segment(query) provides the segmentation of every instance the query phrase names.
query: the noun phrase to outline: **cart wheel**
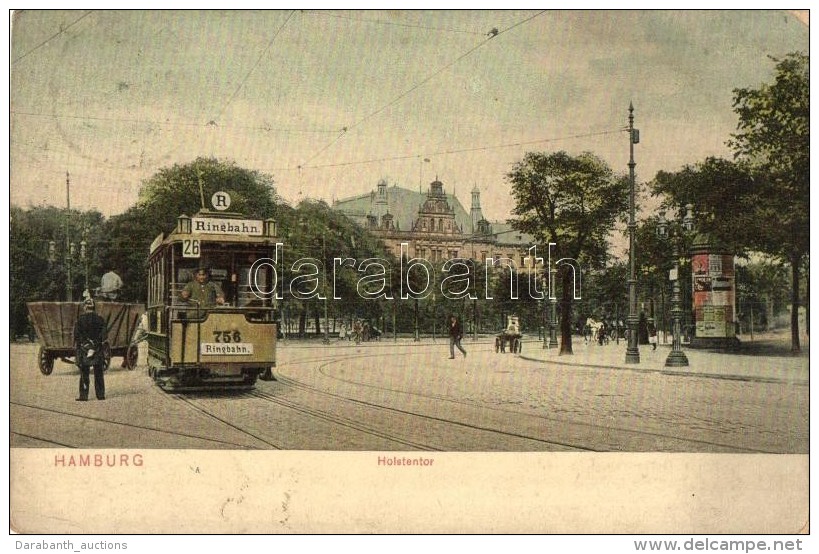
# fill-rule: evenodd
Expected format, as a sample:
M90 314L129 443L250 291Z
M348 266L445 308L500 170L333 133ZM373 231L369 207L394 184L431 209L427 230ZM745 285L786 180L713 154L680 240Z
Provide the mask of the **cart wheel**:
M111 362L111 352L110 345L106 342L103 346L103 370L106 371L108 370Z
M138 349L137 345L131 345L127 350L125 358L125 367L130 370L134 370L136 368L138 360Z
M41 346L39 350L39 369L43 375L49 375L52 373L54 364L54 358L49 354L45 348Z

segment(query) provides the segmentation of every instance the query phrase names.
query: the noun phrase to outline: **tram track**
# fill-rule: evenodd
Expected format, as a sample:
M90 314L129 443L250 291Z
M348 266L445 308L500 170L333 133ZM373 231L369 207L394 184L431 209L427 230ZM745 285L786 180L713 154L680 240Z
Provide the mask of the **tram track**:
M222 424L229 428L254 439L275 450L283 450L281 446L273 443L241 427L230 422L223 418L218 416L190 398L185 396L173 394L172 397L176 400L196 411L196 412Z
M295 388L331 397L336 400L350 402L368 409L387 412L396 416L424 420L437 424L460 428L462 432L482 433L502 437L508 439L532 442L560 448L564 450L594 452L594 449L557 441L547 440L537 437L464 422L414 411L406 410L331 393L310 386L287 378L280 378L284 383ZM425 450L446 451L451 450L451 448L426 446ZM404 438L400 442L407 442Z
M670 450L685 452L692 451L689 445L695 445L712 450L745 453L779 453L775 451L731 444L618 426L607 425L557 418L502 408L498 408L435 394L412 392L392 387L386 387L337 376L330 373L327 369L335 365L359 359L384 356L382 353L372 354L357 354L353 355L315 358L293 361L297 364L323 362L317 368L318 373L329 379L373 390L448 403L473 409L507 414L519 418L536 418L554 426L576 426L595 431L600 435L607 435L613 432L636 437L645 437L677 446ZM484 431L502 434L579 451L596 452L613 450L609 448L594 448L585 443L580 443L573 441L558 441L495 429L404 410L330 392L292 378L279 375L278 380L284 384L323 395L338 400L343 400L374 408L425 418ZM414 352L393 353L392 356L408 356L422 354Z
M158 427L128 423L93 416L78 414L72 412L51 408L47 408L19 402L10 401L10 405L33 410L69 417L88 422L98 423L142 431L147 431L202 441L209 443L242 449L250 449L247 445L225 440L211 438L206 436L164 429ZM48 438L16 432L16 434L51 443L70 448L79 448L81 447L61 443Z
M74 448L78 448L78 447L64 443L33 435L14 431L10 431L10 434L25 438L34 440L46 444L46 447L57 446L55 447Z
M442 451L442 449L406 439L393 434L383 432L372 426L364 424L360 421L335 414L329 411L301 405L295 402L280 398L272 394L259 391L250 391L249 395L292 410L308 416L363 433L405 446L420 450L433 451Z
M452 426L466 432L502 437L508 440L529 442L563 450L593 452L597 450L587 446L552 440L525 434L475 424L421 412L403 409L371 402L326 391L280 374L276 377L281 383L309 393L321 395L334 401L344 401L371 410L381 411L391 414L395 417L417 419L438 425ZM320 357L294 361L288 365L323 362L317 369L320 374L331 379L343 381L359 386L366 386L382 391L402 394L439 401L451 401L444 396L409 393L402 390L363 384L354 381L337 378L326 373L324 369L331 365L363 358L383 357L383 353L355 353L350 355ZM426 450L444 451L450 449L446 447L423 445ZM474 409L483 407L473 403L457 402L462 405ZM340 417L323 410L321 416L336 419ZM427 354L425 351L396 354L403 356ZM282 399L261 393L275 403L282 403ZM417 446L417 442L399 438L399 442L412 444ZM413 427L404 424L403 428ZM397 440L394 436L390 440Z

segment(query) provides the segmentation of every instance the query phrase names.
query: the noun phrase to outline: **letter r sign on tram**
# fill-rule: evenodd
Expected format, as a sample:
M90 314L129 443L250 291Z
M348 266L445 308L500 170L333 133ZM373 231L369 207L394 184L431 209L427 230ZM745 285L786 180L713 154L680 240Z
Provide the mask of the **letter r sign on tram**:
M221 191L217 191L212 195L211 202L214 209L221 211L228 209L231 203L231 199L228 193Z

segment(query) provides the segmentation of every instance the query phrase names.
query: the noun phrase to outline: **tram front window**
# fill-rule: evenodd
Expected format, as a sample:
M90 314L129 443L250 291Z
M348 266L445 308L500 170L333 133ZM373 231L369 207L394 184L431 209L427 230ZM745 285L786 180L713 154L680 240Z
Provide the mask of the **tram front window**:
M238 274L238 285L236 305L242 307L256 307L268 305L264 300L264 293L268 292L269 270L267 267L263 267L251 274L252 265L240 266Z
M190 303L197 304L203 308L206 308L224 304L225 300L224 292L219 284L210 280L210 271L206 268L199 268L195 273L193 279L186 284L180 293L180 300L184 303Z

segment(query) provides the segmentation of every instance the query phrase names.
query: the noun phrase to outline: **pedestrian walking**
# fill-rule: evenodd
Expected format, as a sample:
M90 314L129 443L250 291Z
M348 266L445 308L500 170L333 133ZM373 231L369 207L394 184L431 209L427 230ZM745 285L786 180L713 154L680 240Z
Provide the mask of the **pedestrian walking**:
M356 320L353 325L353 339L357 345L360 343L362 338L362 326L360 320Z
M80 370L79 397L75 400L87 402L90 388L90 371L93 366L94 378L94 387L96 398L100 400L105 400L104 369L104 357L103 350L107 335L107 326L104 319L95 313L95 305L93 299L88 298L83 304L84 313L80 315L74 329L74 338L77 364Z
M656 328L652 320L649 320L647 324L648 332L648 341L652 346L652 350L656 350L657 346L658 339L657 332Z
M639 316L638 327L638 344L645 345L649 344L648 321L645 312L641 311Z
M462 328L456 316L451 315L449 325L450 349L450 359L454 359L455 355L454 351L456 346L463 354L466 358L467 352L460 344L462 337Z

